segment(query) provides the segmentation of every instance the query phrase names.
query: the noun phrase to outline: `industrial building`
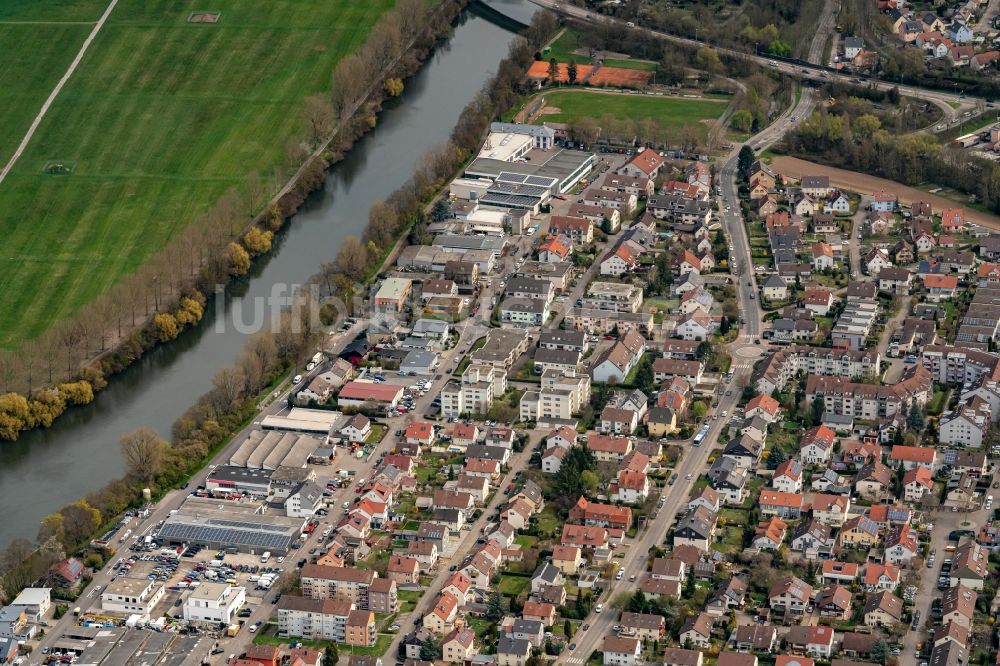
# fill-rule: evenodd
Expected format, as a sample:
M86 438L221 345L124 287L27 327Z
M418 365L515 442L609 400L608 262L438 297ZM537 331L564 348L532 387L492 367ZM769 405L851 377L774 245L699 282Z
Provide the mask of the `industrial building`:
M261 428L265 430L276 430L314 434L321 437L329 436L333 432L339 429L338 425L347 419L339 412L327 410L296 407L291 409L287 416L268 415L261 421ZM235 464L246 464L244 463L231 463Z
M537 185L554 180L550 195L567 193L586 176L595 166L597 159L593 153L573 150L561 149L554 151L532 151L526 155L531 161L519 162L511 162L486 156L477 157L467 167L464 174L465 178L476 178L498 180L502 174L508 174L508 179L517 175L525 177L535 177L546 180L530 183Z
M230 458L230 465L267 470L274 470L280 467L304 467L312 454L319 448L326 446L328 439L292 432L285 432L274 430L254 430ZM318 424L328 433L331 426L326 424Z
M263 508L256 504L227 502L219 500L190 497L175 514L169 516L159 530L157 538L162 543L174 546L197 544L216 549L233 549L239 552L258 554L268 551L277 554L286 554L291 545L301 534L306 522L304 518L290 518L283 515L263 513Z

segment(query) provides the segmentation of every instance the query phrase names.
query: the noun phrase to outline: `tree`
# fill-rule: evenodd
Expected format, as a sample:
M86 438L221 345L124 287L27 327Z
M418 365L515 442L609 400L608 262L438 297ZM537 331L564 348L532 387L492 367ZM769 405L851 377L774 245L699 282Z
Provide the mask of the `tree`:
M915 431L921 431L925 426L925 419L923 414L915 400L911 405L907 418L907 423L909 427Z
M585 493L583 494L592 495L596 492L599 483L599 478L595 472L591 470L585 470L580 475L580 481Z
M554 58L550 58L549 62L548 75L550 82L556 82L559 77L559 68L557 60Z
M247 250L254 256L260 255L270 251L274 234L268 230L263 230L256 226L252 226L244 236L243 243Z
M84 500L79 500L59 510L63 518L64 542L67 546L74 547L86 542L101 524L101 512Z
M436 222L442 222L449 217L449 207L447 201L440 197L435 203L432 209L431 214L432 220Z
M394 77L386 79L384 84L384 88L387 94L391 97L397 97L401 95L404 89L404 82L399 78Z
M355 107L361 100L370 81L370 67L359 54L351 54L342 58L335 67L332 79L332 108L337 117L344 118L353 113Z
M575 61L571 59L567 67L567 76L569 84L574 84L577 78L578 71L577 70L577 65Z
M885 664L887 656L889 655L889 647L886 641L882 639L877 639L872 646L870 655L872 660L877 663Z
M738 169L743 179L746 180L749 175L749 171L751 167L756 160L756 156L752 148L748 145L743 145L738 154Z
M573 625L568 618L564 620L564 636L568 639L572 638L573 634Z
M748 132L752 126L753 120L753 116L749 111L741 109L733 113L730 122L731 126L741 132Z
M708 409L704 402L699 400L694 402L691 406L690 411L693 418L698 421L702 421L707 415Z
M323 141L333 130L333 125L337 116L329 99L320 95L314 95L306 98L306 103L302 110L302 115L309 132L309 139L315 146Z
M432 662L441 659L443 653L440 643L430 634L422 643L420 649L420 658L424 661L430 661Z
M818 397L813 399L811 406L811 421L814 426L822 422L825 409L825 401L821 398Z
M503 607L502 596L498 590L494 590L488 598L486 616L489 620L498 621L503 618L505 611Z
M250 256L240 243L230 242L227 248L226 258L228 265L228 273L232 276L236 277L244 275L249 271L250 265Z
M154 432L146 428L140 428L132 432L124 435L120 438L120 446L125 460L127 473L131 476L145 483L153 479L160 470L167 444Z
M769 449L766 463L767 469L774 470L789 458L782 449L776 446L773 446Z
M655 376L653 370L651 357L645 355L641 360L634 379L634 385L643 390L649 390L655 388Z
M180 327L175 317L169 313L157 313L153 319L153 326L160 341L169 341L174 339L180 334Z
M47 516L41 521L37 537L38 544L44 544L51 539L55 539L61 543L64 538L63 516L59 513L55 513Z
M698 67L712 74L718 74L724 71L724 67L716 51L709 47L702 47L697 50L696 59Z
M637 589L631 598L628 603L628 611L636 613L643 613L646 608L646 600L642 590Z
M570 136L576 141L588 146L594 143L600 135L601 129L598 123L594 118L588 117L581 117L572 122L569 129Z

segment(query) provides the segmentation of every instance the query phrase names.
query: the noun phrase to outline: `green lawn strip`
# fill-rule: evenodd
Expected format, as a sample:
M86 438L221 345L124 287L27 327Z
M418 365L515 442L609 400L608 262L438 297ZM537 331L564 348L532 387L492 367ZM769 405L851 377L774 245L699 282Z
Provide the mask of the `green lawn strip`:
M606 115L636 120L654 117L663 127L678 128L690 124L699 124L704 128L703 120L715 120L724 113L726 106L725 101L710 99L691 99L668 96L654 96L592 92L585 89L563 90L546 93L546 105L560 109L559 113L547 114L545 119L555 122L571 122L577 118L588 117L599 119Z
M375 645L366 647L350 646L338 644L338 652L343 655L349 655L384 656L393 640L393 635L380 633L377 637Z
M301 131L299 118L305 97L327 91L335 62L362 45L374 21L392 4L392 0L325 2L318 0L280 1L222 0L211 8L223 13L218 25L188 24L189 13L206 8L194 0L124 0L114 11L56 100L0 191L0 225L5 231L6 256L15 258L3 273L0 301L0 347L12 347L42 331L112 286L123 275L137 269L188 224L207 211L229 187L241 186L250 170L266 176L286 162L286 142ZM89 26L32 26L36 31L15 39L22 25L0 25L0 37L20 46L0 57L0 83L8 93L0 116L9 132L0 143L0 155L9 153L85 38ZM48 176L41 167L52 160L74 165L72 175ZM9 20L19 20L18 7L37 17L30 3L18 2L2 11ZM93 20L95 4L82 0L83 9L69 12ZM31 56L31 67L18 66L18 59Z
M605 66L648 71L655 71L657 68L657 63L643 60L621 59L610 59L610 58L604 61Z
M384 424L372 424L370 433L365 439L365 444L376 444L380 442L388 431L388 426Z
M538 538L533 536L527 535L520 535L515 539L515 543L525 550L530 548L538 542Z

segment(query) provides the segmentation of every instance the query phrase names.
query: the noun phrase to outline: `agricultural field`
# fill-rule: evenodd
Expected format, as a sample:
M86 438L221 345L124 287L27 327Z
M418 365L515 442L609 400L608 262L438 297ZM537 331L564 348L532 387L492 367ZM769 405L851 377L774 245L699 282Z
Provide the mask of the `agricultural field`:
M279 167L286 166L286 142L300 133L303 98L327 90L332 70L339 58L361 46L375 21L393 0L270 0L215 0L207 6L195 0L120 0L0 189L0 226L4 231L4 270L0 279L0 346L13 349L99 294L159 250L179 230L210 208L229 187L243 185L252 170L266 179ZM100 0L11 0L0 4L0 40L7 46L0 55L0 82L5 92L0 118L6 131L0 141L0 161L6 162L108 3Z
M547 92L545 98L547 107L558 109L558 113L547 113L540 119L558 122L570 122L577 118L588 117L599 119L606 115L634 120L652 117L665 127L681 127L686 125L719 118L726 109L728 98L714 98L692 99L675 97L593 92L588 89Z

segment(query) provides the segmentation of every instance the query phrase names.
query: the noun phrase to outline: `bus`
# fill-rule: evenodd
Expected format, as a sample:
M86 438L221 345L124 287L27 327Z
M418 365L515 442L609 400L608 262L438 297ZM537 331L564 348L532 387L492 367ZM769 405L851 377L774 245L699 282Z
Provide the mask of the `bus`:
M695 436L693 440L693 446L699 447L707 434L709 430L709 425L705 424L699 431Z

